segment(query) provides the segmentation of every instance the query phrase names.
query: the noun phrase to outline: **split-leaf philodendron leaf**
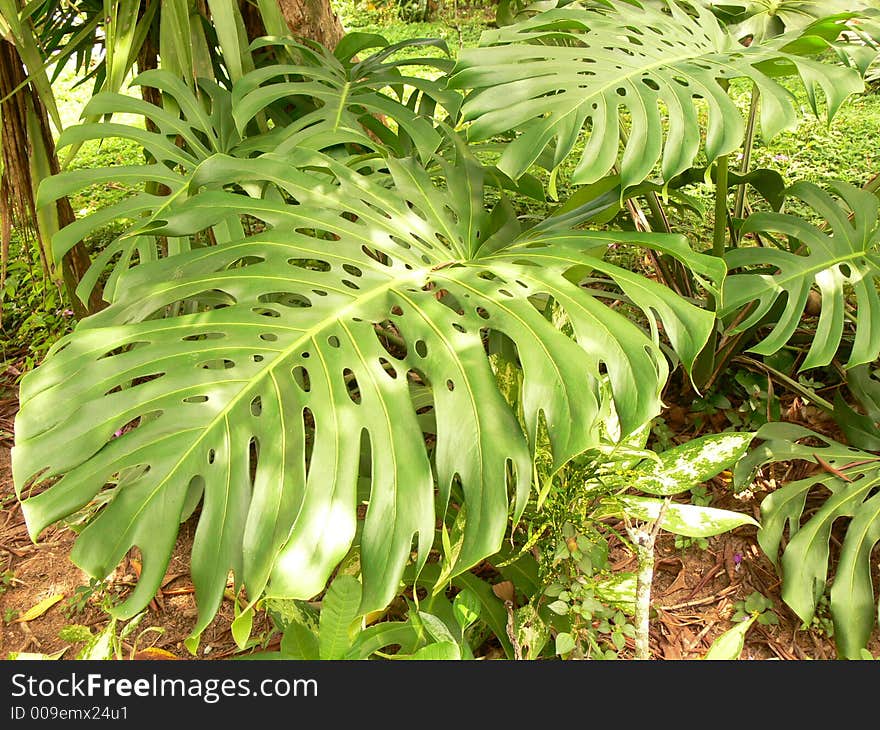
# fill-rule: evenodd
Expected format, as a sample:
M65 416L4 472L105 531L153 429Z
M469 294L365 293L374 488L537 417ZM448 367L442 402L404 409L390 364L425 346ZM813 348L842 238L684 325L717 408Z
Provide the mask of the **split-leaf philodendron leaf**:
M761 322L773 326L751 350L762 355L774 354L787 343L801 322L811 289L815 287L821 295L821 309L816 326L816 331L800 369L804 370L829 364L841 348L845 332L848 305L852 302L855 319L847 363L849 367L876 361L880 351L880 297L877 286L880 279L880 200L872 193L841 181L829 182L831 193L810 182L799 182L788 188L787 197L803 201L822 221L813 223L801 217L775 212L757 212L748 217L742 228L743 234L758 234L766 244L762 246L744 246L730 251L724 256L731 272L724 284L724 303L719 311L722 317L741 311L746 315L731 331L743 331ZM784 304L769 324L765 319L779 302ZM775 235L781 237L776 246L768 245Z
M864 83L857 69L808 58L834 41L846 27L847 15L823 18L794 33L745 45L698 2L690 2L694 15L675 2L666 2L664 10L647 4L611 0L587 5L573 3L539 13L516 24L484 32L480 47L462 50L449 82L453 87L470 90L461 109L471 140L485 139L511 131L519 133L502 154L498 167L513 178L523 174L552 145L554 168L574 150L584 128L590 131L571 180L578 185L596 182L618 165L623 188L643 182L659 162L665 181L691 167L701 150L710 162L737 149L743 142L745 119L725 88L736 79L749 79L761 93L760 128L765 140L796 124L800 111L794 94L777 81L781 77L799 77L814 112L819 115L819 99L824 96L828 119L849 95L864 90ZM627 137L620 152L621 134Z
M737 463L733 483L739 488L747 486L759 468L768 463L799 460L813 465L808 476L785 484L766 496L761 503L761 527L756 535L763 551L779 569L783 577L782 598L806 625L811 622L828 585L831 554L832 529L845 526L830 592L830 611L834 624L834 638L840 655L845 658L858 658L860 650L865 648L877 623L877 598L874 587L872 555L880 538L880 459L876 453L864 452L792 423L767 423L755 433L761 444ZM816 510L808 509L807 500L813 494L821 497L821 504Z
M387 160L388 173L361 174L321 153L300 150L288 156L238 159L220 154L201 163L187 201L167 221L151 221L155 235L188 235L236 212L271 219L273 227L237 241L195 249L133 268L120 277L115 301L56 344L44 363L22 379L12 468L30 533L35 539L46 526L91 504L98 510L78 537L71 557L91 575L105 577L133 546L141 550L143 567L138 586L114 613L132 616L152 598L166 569L181 523L201 504L190 563L199 607L195 636L209 624L222 599L230 570L252 601L266 596L311 599L354 545L358 546L363 582L362 613L384 606L396 594L406 564L424 565L450 499L461 505L464 524L453 572L462 572L499 549L510 518L520 516L531 484L533 444L543 417L557 466L598 442L602 385L607 377L624 435L657 416L669 366L658 341L660 331L688 369L713 328L713 316L656 283L601 259L609 243L645 244L682 261L719 292L725 269L720 259L693 253L680 236L579 230L546 224L523 229L509 203L488 207L483 195L483 168L472 159L445 167L445 184L437 184L414 160ZM510 338L524 372L521 396L524 429L497 386L485 345L490 331ZM606 277L645 316L644 329L602 302L610 293L579 284L589 275ZM574 336L564 334L544 316L548 296L567 314ZM413 401L427 392L434 426L427 435ZM260 198L226 190L231 181L273 190ZM357 506L367 503L360 531Z

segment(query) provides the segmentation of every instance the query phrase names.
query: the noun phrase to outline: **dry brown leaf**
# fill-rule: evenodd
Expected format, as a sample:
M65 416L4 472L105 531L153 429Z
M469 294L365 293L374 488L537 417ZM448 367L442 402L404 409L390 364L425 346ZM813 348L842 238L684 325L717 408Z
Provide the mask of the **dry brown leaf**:
M670 642L661 642L661 649L665 660L682 660L682 655L680 650L676 643Z
M670 585L661 595L663 597L670 595L680 590L687 588L686 573L685 567L683 562L679 560L681 567L676 577Z
M501 600L505 602L514 602L515 592L513 581L504 581L492 586L493 593Z

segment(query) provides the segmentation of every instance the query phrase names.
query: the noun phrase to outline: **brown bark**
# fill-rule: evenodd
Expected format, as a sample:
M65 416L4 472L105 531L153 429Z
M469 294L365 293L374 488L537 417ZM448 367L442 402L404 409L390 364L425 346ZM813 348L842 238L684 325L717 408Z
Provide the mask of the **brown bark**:
M329 0L278 0L279 7L293 35L308 38L319 42L329 48L334 48L345 32L338 17L330 6Z
M156 27L154 22L149 29L141 46L138 50L137 59L137 69L139 73L158 68L159 64L158 53L158 44L155 38ZM162 106L160 91L154 87L141 84L140 91L142 99L157 106ZM150 118L146 116L145 120L147 130L155 132L159 129ZM140 16L143 17L151 2L155 2L158 0L149 0L142 4Z
M248 40L252 41L257 38L267 35L259 9L256 5L248 2L240 3L240 8Z

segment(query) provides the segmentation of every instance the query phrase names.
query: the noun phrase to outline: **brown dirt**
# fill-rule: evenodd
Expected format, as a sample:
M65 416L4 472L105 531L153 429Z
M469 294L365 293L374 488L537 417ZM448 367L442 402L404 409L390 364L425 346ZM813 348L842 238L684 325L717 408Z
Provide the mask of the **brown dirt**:
M28 537L19 504L15 498L9 467L9 442L0 445L0 572L15 576L0 597L0 659L6 659L11 652L30 652L50 655L63 651L61 658L73 659L83 644L70 644L59 637L59 631L70 624L86 625L95 633L107 626L108 616L101 606L101 599L108 594L84 594L89 585L89 576L72 563L68 555L77 534L68 527L53 526L44 531L36 545ZM188 561L195 525L189 521L183 525L162 586L133 635L123 646L122 658L127 659L148 648L160 649L182 659L194 659L183 643L193 627L197 614L192 584L189 578ZM234 610L230 599L225 599L215 619L202 635L197 659L227 656L237 651L230 630ZM136 583L139 565L134 558L126 558L107 583L111 592L121 597ZM38 618L25 622L15 620L45 599L59 595L64 597ZM264 613L255 621L254 636L266 631L269 625ZM136 642L134 637L147 630Z
M710 539L707 548L676 549L673 535L661 534L657 542L653 604L657 612L651 623L651 655L658 660L688 660L702 657L716 637L732 626L733 605L757 591L772 599L780 624L769 626L754 624L748 633L741 660L836 659L834 639L816 628L805 630L780 597L780 582L773 567L756 542L756 528L746 526ZM10 471L11 423L10 400L0 402L0 574L15 576L0 594L0 660L15 652L57 653L64 659L74 659L82 644L69 644L59 637L59 631L70 624L84 624L96 632L107 625L108 615L100 608L100 595L93 595L76 610L71 602L89 583L88 577L68 559L75 534L69 527L58 526L47 529L35 546L28 537L20 507L15 497ZM180 659L225 659L237 651L229 629L234 614L231 601L225 599L215 620L205 632L196 658L182 645L196 619L196 607L187 565L194 532L194 519L183 525L162 589L151 604L136 633L153 626L162 630L147 632L132 645L133 636L125 644L122 659L152 646ZM759 493L749 500L734 500L728 485L717 479L709 484L715 506L758 514ZM138 564L129 557L115 572L109 584L121 597L135 583ZM24 623L14 620L52 594L65 597L40 616ZM252 636L261 636L270 648L277 643L266 614L259 613ZM633 570L632 554L620 549L611 552L617 570ZM874 639L868 649L880 655L880 640ZM486 659L496 654L489 645L485 652Z

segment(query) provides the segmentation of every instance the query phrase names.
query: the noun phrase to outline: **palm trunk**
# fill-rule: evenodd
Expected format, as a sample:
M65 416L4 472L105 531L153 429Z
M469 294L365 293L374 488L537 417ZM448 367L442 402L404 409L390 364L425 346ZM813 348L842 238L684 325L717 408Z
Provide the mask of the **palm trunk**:
M330 6L329 0L278 0L278 5L292 34L316 40L329 48L334 48L345 32L338 17Z

